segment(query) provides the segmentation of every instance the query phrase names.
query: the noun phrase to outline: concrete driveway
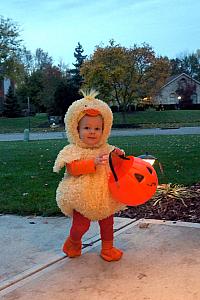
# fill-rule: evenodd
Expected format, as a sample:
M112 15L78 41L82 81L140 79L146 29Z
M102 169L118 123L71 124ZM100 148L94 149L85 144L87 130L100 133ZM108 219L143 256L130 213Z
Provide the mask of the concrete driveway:
M177 222L167 222L152 220L140 220L129 224L129 222L123 224L115 234L115 244L125 252L121 261L109 263L101 259L99 255L100 249L100 241L94 236L90 241L91 243L85 248L81 257L74 259L70 259L66 257L18 281L3 289L0 293L0 299L11 300L19 299L24 300L30 299L36 300L113 300L200 300L200 224L196 224ZM51 239L51 232L49 232L49 239ZM26 252L21 254L26 256Z

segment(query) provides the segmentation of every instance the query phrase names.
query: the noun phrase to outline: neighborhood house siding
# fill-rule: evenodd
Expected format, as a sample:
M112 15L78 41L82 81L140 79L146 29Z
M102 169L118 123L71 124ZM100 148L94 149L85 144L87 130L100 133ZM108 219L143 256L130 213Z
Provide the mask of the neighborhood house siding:
M197 85L196 95L195 95L194 99L194 103L199 104L200 104L200 85Z
M177 82L173 82L173 83L169 85L164 88L163 87L162 93L162 97L159 99L161 100L160 103L163 104L178 104L178 96L175 91L176 91L177 87Z
M187 75L183 73L183 74L179 75L174 79L170 81L165 85L161 88L158 94L155 98L157 104L166 105L177 105L181 102L181 98L178 90L185 87L189 84L194 89L192 93L194 93L192 95L188 96L188 100L190 100L192 105L193 104L200 104L200 84L197 80L193 80L192 78Z

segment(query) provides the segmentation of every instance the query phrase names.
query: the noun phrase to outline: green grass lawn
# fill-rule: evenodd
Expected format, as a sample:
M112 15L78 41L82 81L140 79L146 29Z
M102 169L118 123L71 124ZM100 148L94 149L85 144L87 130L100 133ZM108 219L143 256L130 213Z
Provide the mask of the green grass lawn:
M38 115L28 117L12 118L0 118L0 133L5 133L22 132L25 130L23 129L29 128L29 123L30 125L30 130L33 131L43 131L50 130L47 114L36 114Z
M131 124L136 127L144 128L148 128L163 127L161 128L188 126L200 126L200 110L172 110L168 111L144 111L128 113L126 115L126 123ZM23 132L25 128L29 128L29 120L30 122L30 129L32 132L39 131L53 131L49 126L48 119L46 114L39 114L35 116L28 118L29 117L17 118L0 118L0 133ZM114 125L124 123L124 121L121 113L114 113ZM64 125L56 129L60 131L64 130Z
M136 127L139 126L143 128L148 127L146 128L157 127L171 127L176 126L174 127L189 126L200 126L200 110L168 110L164 111L140 111L132 113L126 114L126 119L125 123L130 124L134 124ZM114 124L117 124L124 123L123 117L122 113L115 113L114 116Z
M14 213L24 215L34 214L46 216L51 215L55 215L60 213L55 201L55 193L57 186L63 175L64 169L58 174L53 173L52 169L56 156L66 143L66 140L44 140L46 141L18 142L0 142L0 213ZM111 138L109 142L124 149L127 155L133 155L137 156L143 154L147 151L151 154L157 157L162 164L164 169L164 175L161 174L157 164L155 167L157 171L160 183L169 183L188 185L199 181L199 155L200 135L169 136L143 136Z

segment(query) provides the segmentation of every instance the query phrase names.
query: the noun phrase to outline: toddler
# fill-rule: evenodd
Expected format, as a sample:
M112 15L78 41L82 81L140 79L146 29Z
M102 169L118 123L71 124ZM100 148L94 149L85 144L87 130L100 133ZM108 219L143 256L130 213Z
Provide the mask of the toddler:
M116 155L124 155L123 151L107 143L111 128L113 118L111 110L105 102L95 98L96 94L93 92L88 95L84 94L84 98L76 101L69 107L65 117L65 123L68 139L70 144L62 149L58 155L54 167L54 171L58 172L62 167L66 166L66 172L57 189L56 198L58 205L63 213L73 217L72 224L69 235L63 246L63 252L70 257L76 257L81 255L82 244L81 240L83 235L89 228L91 221L98 221L100 227L100 231L102 246L100 256L107 261L118 261L122 256L122 251L114 247L113 242L113 214L125 206L113 199L108 188L108 179L109 169L108 158L110 152L114 160Z

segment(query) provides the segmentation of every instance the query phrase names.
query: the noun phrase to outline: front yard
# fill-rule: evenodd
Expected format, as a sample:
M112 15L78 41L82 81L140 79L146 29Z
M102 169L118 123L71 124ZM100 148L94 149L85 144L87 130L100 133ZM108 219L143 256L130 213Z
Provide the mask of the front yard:
M199 173L199 155L200 135L186 135L184 136L148 136L122 137L110 139L109 143L125 149L127 155L137 156L143 154L147 151L151 154L157 157L163 166L164 174L161 173L157 164L155 165L158 175L160 185L172 183L171 187L176 186L184 186L183 190L174 189L174 193L169 188L167 193L162 189L162 193L158 194L158 198L150 201L146 204L127 211L129 217L137 217L174 218L181 219L180 210L184 213L184 218L199 220L199 185L200 180ZM0 213L8 213L24 215L40 215L47 216L60 214L55 199L55 193L57 186L63 175L64 170L59 174L52 173L52 168L56 157L58 153L66 144L66 140L47 140L45 141L17 142L0 142ZM191 187L197 184L195 188ZM197 213L197 217L193 216Z

